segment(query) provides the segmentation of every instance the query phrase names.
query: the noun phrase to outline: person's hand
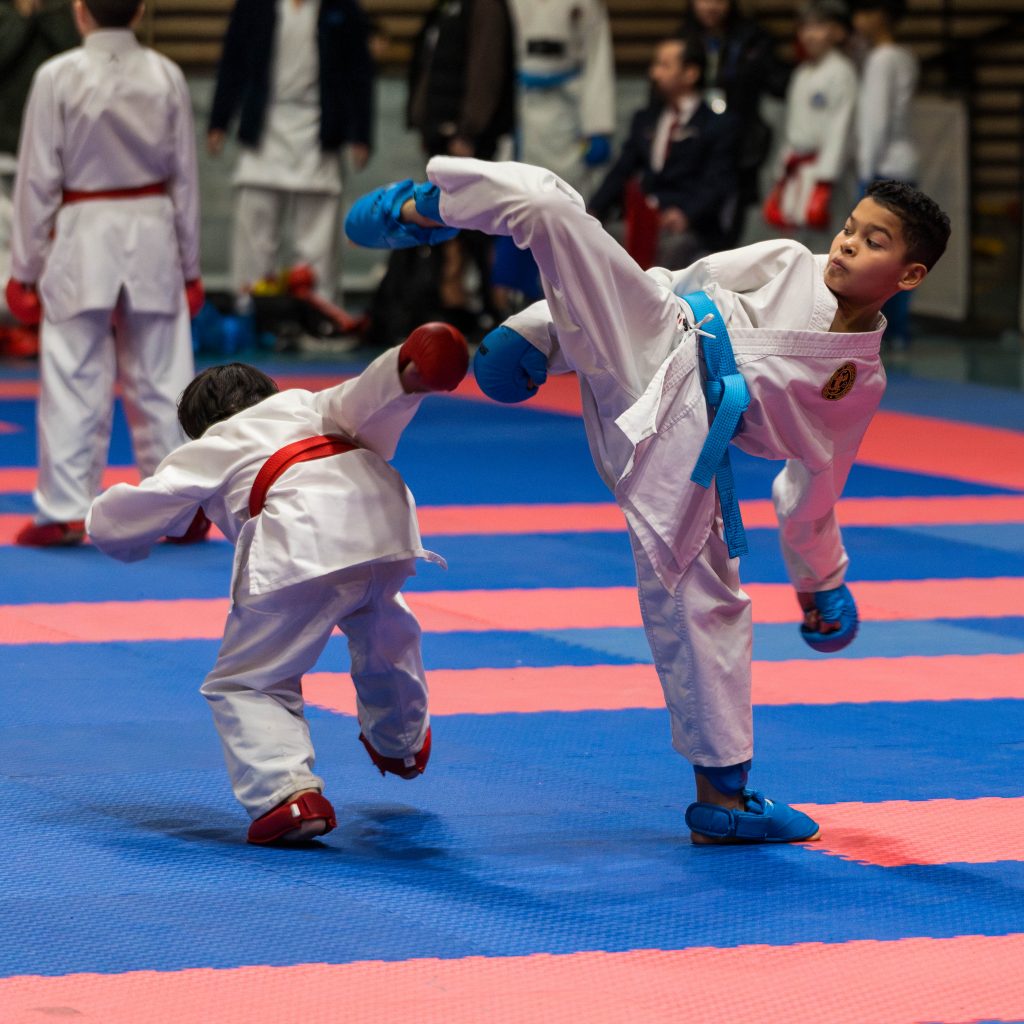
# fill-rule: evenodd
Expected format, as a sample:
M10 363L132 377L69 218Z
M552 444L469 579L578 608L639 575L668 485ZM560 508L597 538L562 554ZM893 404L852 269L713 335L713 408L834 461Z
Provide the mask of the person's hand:
M225 131L218 129L211 129L207 135L207 140L206 144L208 153L213 156L219 156L222 152L225 139Z
M807 226L816 229L826 229L829 224L829 210L832 193L832 184L828 182L817 182L809 199L805 214Z
M463 137L455 136L448 142L448 151L450 156L465 157L473 157L475 154L475 147L471 141Z
M814 592L797 592L797 598L804 615L803 628L809 632L827 634L837 631L841 626L841 621L824 621L816 604Z
M364 169L368 163L371 151L369 145L362 143L354 142L349 144L348 149L349 160L353 170L358 172Z
M30 18L40 10L40 5L39 0L14 0L14 6L16 11L22 18Z
M34 283L21 282L12 278L8 280L5 291L5 297L8 308L13 316L24 326L31 327L39 324L42 317L42 309L39 297Z
M584 162L588 167L596 167L608 162L611 157L611 145L610 138L606 135L597 134L591 136L585 141Z
M681 234L687 231L689 227L689 221L684 211L677 207L667 207L660 210L659 225L663 233L672 234Z
M205 294L203 285L201 279L196 278L185 282L185 295L190 317L194 319L202 308L205 302Z

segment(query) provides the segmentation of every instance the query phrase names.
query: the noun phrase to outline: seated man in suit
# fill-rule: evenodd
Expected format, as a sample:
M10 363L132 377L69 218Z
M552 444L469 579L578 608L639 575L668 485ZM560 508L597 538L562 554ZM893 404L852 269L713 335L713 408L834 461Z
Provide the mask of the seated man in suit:
M654 94L650 105L634 114L629 134L618 159L591 200L588 208L625 246L639 263L679 269L722 244L721 233L736 200L736 154L739 140L738 129L732 115L714 113L700 94L706 59L703 46L697 38L671 38L657 44L649 71ZM625 227L608 219L612 212L624 209Z

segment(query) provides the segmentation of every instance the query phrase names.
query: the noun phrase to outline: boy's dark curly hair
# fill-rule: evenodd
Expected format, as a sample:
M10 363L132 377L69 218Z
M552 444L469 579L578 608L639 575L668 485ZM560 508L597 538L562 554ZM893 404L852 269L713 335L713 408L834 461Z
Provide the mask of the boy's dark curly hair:
M865 195L896 214L901 219L908 260L922 263L930 270L944 253L951 231L950 218L932 199L919 189L905 183L891 180L879 180L869 186Z
M184 390L178 402L178 419L186 435L192 439L199 438L212 424L222 421L278 392L278 385L263 372L250 365L237 362L208 368L197 375Z
M121 28L129 26L140 8L142 0L84 0L85 6L100 28Z

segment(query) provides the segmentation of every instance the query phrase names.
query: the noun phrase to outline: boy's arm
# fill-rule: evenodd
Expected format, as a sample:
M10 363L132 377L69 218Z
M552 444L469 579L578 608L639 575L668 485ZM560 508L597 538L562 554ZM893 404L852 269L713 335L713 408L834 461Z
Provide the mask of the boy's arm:
M215 90L208 123L208 131L225 131L238 108L246 81L245 63L246 51L245 27L256 17L245 0L238 0L230 15L217 72ZM265 59L270 60L269 53Z
M829 98L830 105L828 129L816 161L818 181L833 183L839 181L846 164L857 101L858 81L852 66L837 69L836 79Z
M401 435L417 410L426 392L405 393L399 371L399 346L383 352L358 376L317 394L315 400L318 411L337 430L385 459L392 459Z
M857 119L858 139L857 174L860 182L870 182L878 172L878 162L881 156L889 129L889 112L893 96L893 65L889 60L870 59L861 82Z
M773 482L772 497L779 523L780 546L789 577L798 592L815 592L834 589L843 583L849 559L843 544L835 508L856 454L856 450L837 456L820 471L813 473L802 463L789 459Z
M646 166L647 160L646 155L640 150L637 140L643 137L638 124L641 115L639 111L634 117L630 132L624 142L619 157L609 170L588 204L588 210L599 219L605 219L613 208L622 206L627 182L632 175Z
M615 128L615 70L609 17L603 0L593 0L585 6L581 16L582 24L584 57L580 85L580 123L584 137L589 138L596 135L611 136Z
M102 493L93 501L86 518L86 530L93 544L106 554L123 562L134 562L147 557L153 544L165 536L178 536L185 533L202 502L167 490L155 475L137 486L120 482Z
M173 65L172 86L176 94L175 122L171 129L174 142L175 168L168 182L168 189L174 210L175 228L183 274L186 282L197 280L200 276L199 233L199 195L195 132L190 95L183 75L177 65Z
M155 473L137 485L117 484L102 493L93 501L86 519L86 529L93 543L106 554L127 563L147 557L151 546L165 536L179 536L185 532L197 511L207 499L218 492L245 456L231 439L215 434L185 443L173 451L161 462Z
M42 272L56 215L61 205L63 178L63 133L58 106L52 85L52 78L44 68L36 73L23 118L13 203L14 217L10 275L13 280L29 284L37 282Z

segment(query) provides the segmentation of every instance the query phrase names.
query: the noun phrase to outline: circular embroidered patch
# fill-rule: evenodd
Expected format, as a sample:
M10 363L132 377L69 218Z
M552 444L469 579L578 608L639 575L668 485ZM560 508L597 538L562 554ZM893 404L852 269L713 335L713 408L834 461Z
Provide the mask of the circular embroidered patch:
M831 376L823 388L821 393L823 398L832 401L841 399L851 391L855 383L857 372L856 365L851 362L847 362L837 369Z

